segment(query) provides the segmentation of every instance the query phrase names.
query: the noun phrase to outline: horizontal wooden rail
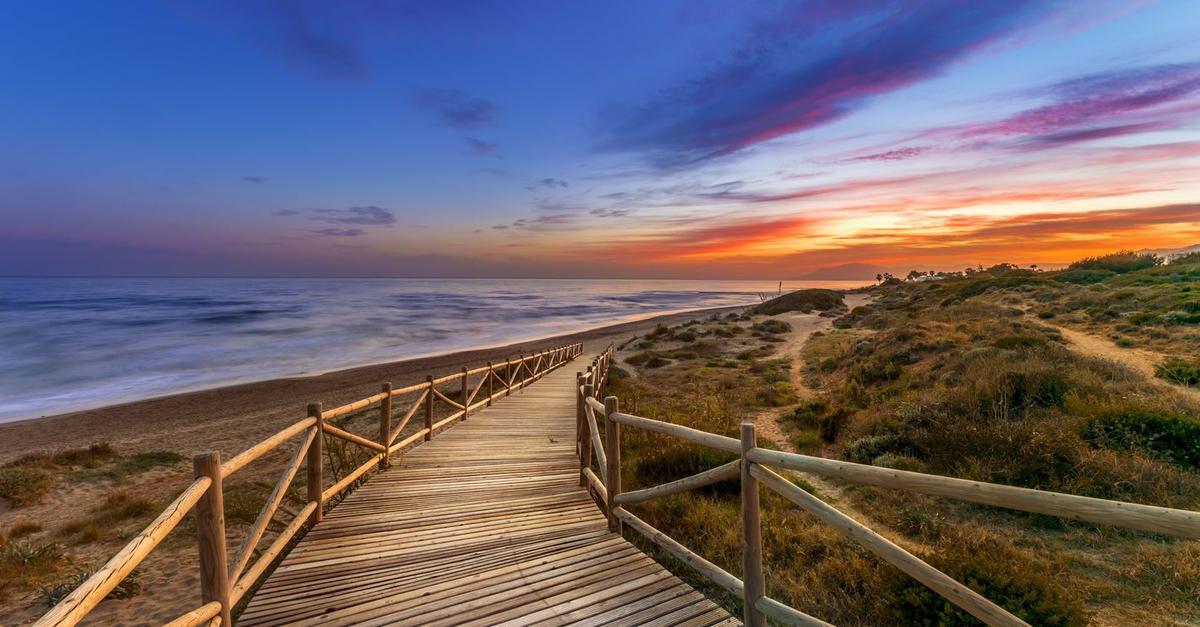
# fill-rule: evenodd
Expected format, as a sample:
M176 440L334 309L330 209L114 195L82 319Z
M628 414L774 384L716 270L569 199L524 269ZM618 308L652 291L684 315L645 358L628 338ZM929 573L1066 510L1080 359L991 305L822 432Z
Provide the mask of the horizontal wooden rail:
M201 579L204 584L205 603L168 623L173 626L216 625L258 581L308 523L318 523L325 504L380 465L386 454L397 453L426 439L444 427L499 398L538 379L582 353L582 344L574 343L505 362L505 378L497 373L498 364L490 364L396 389L385 383L383 392L324 411L319 404L310 404L308 417L295 422L219 465L216 453L197 456L211 461L206 473L193 481L162 513L90 577L34 624L41 626L68 626L77 624L150 554L193 508L203 505L197 512L201 533ZM291 457L230 564L226 564L222 481L303 432L305 436ZM322 454L324 434L363 446L378 453L328 487L322 490ZM283 498L302 465L308 468L309 499L262 553L254 553L277 511L282 508ZM381 411L379 442L334 425L330 421L377 405ZM412 404L394 428L391 423L391 399L396 396L418 393ZM461 381L463 397L460 403L447 397L433 386L453 380ZM433 399L438 398L459 410L433 424L431 420ZM405 427L423 406L426 410L426 426L396 442ZM487 399L472 402L488 382L500 380L506 389L494 393L489 384ZM467 377L485 373L472 392L467 387ZM521 370L529 375L517 382ZM218 563L217 576L211 568Z
M786 479L758 464L751 464L750 473L773 490L848 537L860 543L876 555L919 581L952 603L989 625L999 625L1007 627L1028 627L1027 623L888 540L805 491Z
M296 422L223 463L221 467L222 476L227 477L259 458L306 429L316 424L316 420L312 418L307 418Z
M214 601L188 612L169 622L164 624L164 627L195 627L209 624L211 620L219 614L222 608L219 602Z
M1196 512L1058 493L892 469L757 448L749 452L747 458L756 463L808 472L864 484L911 491L989 505L1062 517L1200 540L1200 512Z
M628 414L617 412L612 417L613 421L622 424L639 427L648 430L672 436L715 449L733 453L741 453L739 440L729 437L714 434L672 423L663 422Z
M384 399L389 394L381 393L363 399L346 404L324 412L323 417L327 420L335 419L355 412L370 406Z
M800 625L808 627L834 627L830 624L768 597L762 596L755 603L756 609L784 624L791 625Z
M735 460L728 463L691 476L649 488L623 493L615 497L614 502L621 505L641 502L710 485L722 481L734 479L740 477L740 460Z

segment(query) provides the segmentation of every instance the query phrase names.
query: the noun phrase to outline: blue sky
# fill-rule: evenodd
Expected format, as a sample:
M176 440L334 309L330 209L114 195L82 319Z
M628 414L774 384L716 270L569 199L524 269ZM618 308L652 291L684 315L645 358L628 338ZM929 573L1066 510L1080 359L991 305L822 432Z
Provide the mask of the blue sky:
M0 133L6 149L0 152L0 274L85 274L463 276L793 277L851 262L877 268L950 267L999 261L1054 263L1114 248L1180 246L1200 242L1200 209L1195 206L1200 159L1200 4L1185 1L1057 3L1051 2L245 2L7 2L0 10Z

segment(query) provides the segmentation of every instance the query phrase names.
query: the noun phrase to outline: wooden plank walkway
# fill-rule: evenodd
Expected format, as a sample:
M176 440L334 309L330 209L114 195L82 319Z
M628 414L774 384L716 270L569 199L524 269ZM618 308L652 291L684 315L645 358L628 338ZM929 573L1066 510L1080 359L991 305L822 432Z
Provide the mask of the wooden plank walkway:
M735 625L740 623L619 536L608 532L604 516L578 482L578 463L574 448L575 424L574 368L569 364L409 452L391 470L377 474L338 505L292 551L262 585L238 621L239 625L353 624L446 625Z

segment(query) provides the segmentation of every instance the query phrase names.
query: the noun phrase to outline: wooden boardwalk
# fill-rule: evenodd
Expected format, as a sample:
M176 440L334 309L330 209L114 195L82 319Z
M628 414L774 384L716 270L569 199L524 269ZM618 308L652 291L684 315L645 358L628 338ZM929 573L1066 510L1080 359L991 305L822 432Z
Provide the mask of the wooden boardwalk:
M574 369L569 363L409 452L390 470L376 475L337 506L305 536L261 586L238 621L239 625L349 624L454 625L735 625L741 623L620 537L607 531L606 519L578 482L578 458L575 451Z

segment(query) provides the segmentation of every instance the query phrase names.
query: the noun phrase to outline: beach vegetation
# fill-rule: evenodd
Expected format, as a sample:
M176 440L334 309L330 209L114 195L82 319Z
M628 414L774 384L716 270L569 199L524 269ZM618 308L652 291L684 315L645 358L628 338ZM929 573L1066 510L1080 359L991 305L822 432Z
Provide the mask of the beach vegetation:
M91 510L87 516L69 520L57 532L57 536L73 544L85 544L98 541L115 534L122 523L130 520L144 518L151 514L157 514L158 509L154 502L147 499L134 496L125 491L116 491L108 494L103 502Z
M24 507L38 503L54 484L54 477L44 469L18 466L12 467L0 467L0 499L4 499L14 508Z
M761 314L703 323L709 353L697 361L683 356L654 370L630 364L639 374L610 385L625 411L736 438L739 422L772 420L785 438L770 446L894 469L1187 509L1200 505L1200 403L1168 386L1198 384L1191 368L1200 369L1200 337L1179 313L1194 315L1200 256L1178 265L1124 254L1088 260L1062 271L1037 271L1005 265L929 280L896 281L869 289L873 301L848 311L809 338L795 364L764 337ZM1200 578L1200 549L1189 543L1131 531L825 479L818 495L1032 624L1081 625L1100 615L1132 620L1148 611L1171 616L1200 614ZM953 625L978 623L920 584L770 493L763 492L764 559L770 596L833 623ZM727 490L693 491L630 506L640 517L735 575L740 573L739 505L734 481ZM670 437L630 428L622 431L625 489L648 487L714 467L723 459ZM1158 382L1107 354L1091 355L1068 331L1140 351L1129 359L1158 352L1175 356L1160 361ZM634 534L626 534L695 586L740 612L739 602ZM656 349L670 355L674 347L665 338ZM806 390L789 387L796 376Z

